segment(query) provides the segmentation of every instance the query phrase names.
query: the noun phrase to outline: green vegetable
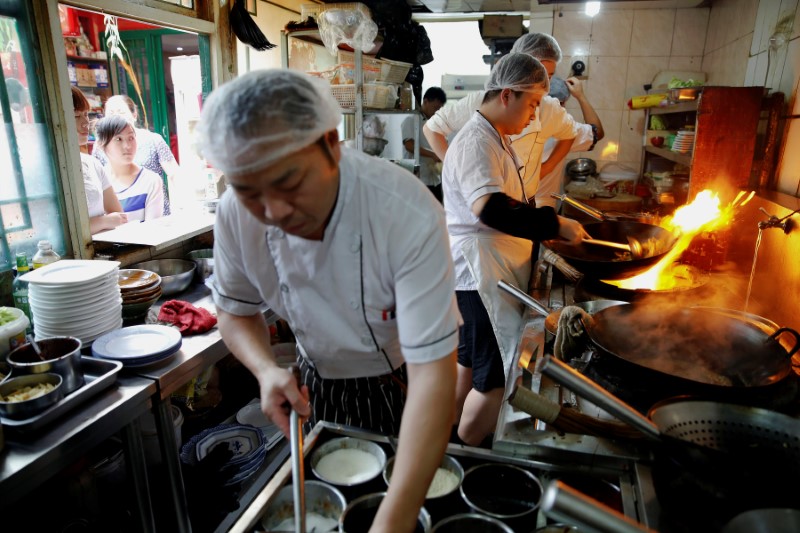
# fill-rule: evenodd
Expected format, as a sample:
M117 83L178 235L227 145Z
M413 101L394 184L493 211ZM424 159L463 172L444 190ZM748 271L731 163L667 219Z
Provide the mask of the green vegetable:
M691 78L685 81L675 77L673 77L668 84L669 89L683 88L696 87L703 86L703 82L698 81L691 79Z
M5 307L0 307L0 326L14 321L17 317L9 308Z
M650 116L650 130L664 130L668 129L665 120L661 116L657 115Z

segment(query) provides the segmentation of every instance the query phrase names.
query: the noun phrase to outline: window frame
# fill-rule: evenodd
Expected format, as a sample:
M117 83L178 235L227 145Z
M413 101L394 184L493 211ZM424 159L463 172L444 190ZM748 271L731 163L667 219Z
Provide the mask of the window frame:
M237 75L235 42L229 28L227 6L221 9L219 0L195 0L195 9L190 9L155 1L97 0L25 0L32 3L33 24L38 42L32 43L41 54L42 86L48 98L44 105L52 123L55 170L63 193L62 207L65 225L65 243L74 258L92 259L94 251L81 169L79 142L77 137L64 44L58 12L59 4L147 22L155 25L194 32L209 42L212 88Z

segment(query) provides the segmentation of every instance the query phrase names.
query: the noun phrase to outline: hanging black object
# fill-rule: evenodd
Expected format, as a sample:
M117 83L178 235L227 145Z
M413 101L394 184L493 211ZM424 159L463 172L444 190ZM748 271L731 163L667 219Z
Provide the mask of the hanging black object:
M277 45L270 43L246 9L244 2L246 0L233 0L229 16L230 20L231 29L240 41L250 46L259 51L269 50Z

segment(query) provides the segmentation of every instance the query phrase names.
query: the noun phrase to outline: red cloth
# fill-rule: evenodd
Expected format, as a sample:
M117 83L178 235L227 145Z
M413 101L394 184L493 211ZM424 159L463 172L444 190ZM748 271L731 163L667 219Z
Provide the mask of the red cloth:
M168 322L177 326L182 335L189 335L203 333L209 330L215 326L217 322L217 318L204 308L199 308L186 301L176 300L170 300L162 304L158 317L158 321Z

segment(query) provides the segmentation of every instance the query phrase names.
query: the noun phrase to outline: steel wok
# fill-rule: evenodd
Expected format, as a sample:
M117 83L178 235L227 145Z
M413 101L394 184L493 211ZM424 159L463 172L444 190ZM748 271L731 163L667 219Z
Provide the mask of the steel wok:
M587 223L583 226L592 238L626 244L629 236L641 242L647 253L641 259L634 259L628 254L623 254L614 249L584 244L575 246L563 241L547 241L543 244L561 256L571 265L588 277L612 280L629 278L646 271L660 261L673 247L676 239L672 233L660 226L632 221L609 221Z

